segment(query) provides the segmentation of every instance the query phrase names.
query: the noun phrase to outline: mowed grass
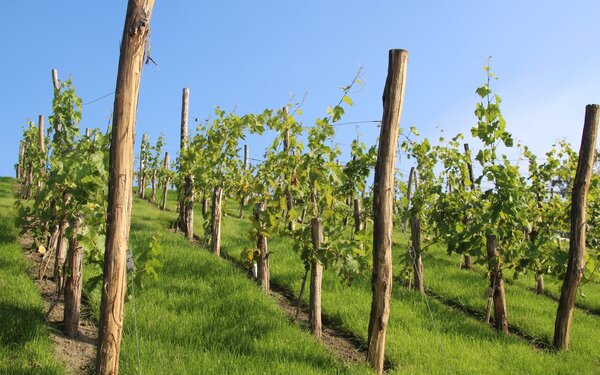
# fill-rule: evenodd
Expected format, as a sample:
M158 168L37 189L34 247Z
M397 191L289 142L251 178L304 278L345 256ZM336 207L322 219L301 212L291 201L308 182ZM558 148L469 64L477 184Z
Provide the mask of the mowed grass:
M23 255L23 251L17 241L18 232L14 225L15 212L13 208L14 199L13 194L14 179L0 176L0 374L64 374L66 369L53 358L54 350L51 341L48 336L48 328L45 323L42 300L34 283L28 275L28 265Z
M527 374L567 373L597 374L600 370L600 354L596 349L600 343L600 319L578 310L575 314L571 352L561 353L539 349L520 337L499 334L476 318L448 306L430 297L425 300L418 294L396 284L393 290L392 311L389 324L386 354L393 364L392 373L430 374L436 373L484 374L488 373ZM341 283L332 271L325 271L323 283L323 312L338 324L366 341L371 299L370 275L357 279L350 287ZM484 311L486 301L481 297L487 286L484 272L469 272L458 269L459 257L449 258L440 248L431 250L424 258L427 285L446 298L454 299L467 307ZM551 336L557 304L549 298L536 296L523 285L507 285L510 323L530 334L547 342ZM292 249L292 241L288 238L276 236L269 241L271 277L274 282L298 292L304 270L298 255ZM223 251L237 258L244 247L254 246L247 235L250 226L249 219L237 219L237 205L229 203L228 215L223 222ZM397 275L402 255L406 250L403 234L395 233L394 262ZM201 217L197 213L195 229L197 234L202 235Z
M290 323L273 298L263 293L255 282L249 279L236 267L224 260L218 258L199 246L191 244L179 234L169 232L167 228L176 217L176 212L163 212L149 203L136 198L134 205L131 229L130 246L134 253L149 244L152 235L161 235L162 259L163 266L158 280L146 279L144 289L136 291L135 305L140 346L141 371L145 374L361 374L370 372L364 364L347 366L298 326ZM134 300L126 303L121 358L121 372L125 374L137 373L138 360L137 356L134 311ZM98 309L99 298L93 297L94 310Z

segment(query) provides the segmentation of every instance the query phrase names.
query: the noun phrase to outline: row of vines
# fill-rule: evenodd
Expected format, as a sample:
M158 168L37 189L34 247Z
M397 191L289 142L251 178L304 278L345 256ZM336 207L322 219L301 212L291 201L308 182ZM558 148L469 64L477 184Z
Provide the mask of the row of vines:
M339 100L309 126L301 123L302 103L292 103L256 114L240 115L217 108L207 120L198 123L193 137L188 132L189 89L183 89L180 156L171 164L162 133L153 146L147 133L143 135L139 152L138 193L166 210L168 187L176 186L178 219L172 224L190 239L195 238L193 222L195 203L200 203L205 225L201 239L218 257L221 252L221 223L225 204L240 202L240 218L250 206L252 227L248 235L256 246L243 250L241 257L265 291L270 289L269 262L269 240L276 235L293 238L294 247L305 270L299 300L308 282L309 290L310 331L317 337L322 336L321 287L323 268L333 269L347 284L372 272L373 302L368 340L370 363L381 373L391 290L391 229L393 224L405 234L404 268L398 272L407 285L423 293L427 292L422 254L433 245L447 246L448 253L462 254L465 273L475 264L487 267L489 278L487 320L493 319L496 330L508 333L508 306L504 285L505 275L535 274L537 293L543 293L544 276L549 275L565 280L558 311L554 343L557 348L568 348L568 332L562 321L569 316L579 281L587 282L599 268L600 214L600 176L591 172L599 106L588 106L581 152L577 153L564 141L560 141L540 159L527 147L514 141L501 114L501 99L490 87L495 76L486 65L487 80L476 92L480 99L475 108L476 124L471 130L472 141L481 147L474 153L461 133L432 144L413 127L401 134L400 149L414 165L407 177L394 170L406 70L406 51L390 51L390 73L384 96L384 111L378 148L365 146L358 137L352 142L350 160L340 164L341 150L333 142L347 108L353 104L350 95L355 85L361 85L360 72L342 90ZM70 81L60 83L53 73L54 96L49 130L44 134L43 120L25 127L16 171L21 187L17 201L20 228L32 236L34 247L55 263L56 300L64 293L66 334L76 336L80 313L83 260L96 265L100 276L88 279L91 289L102 279L105 249L109 211L109 171L110 131L90 130L80 134L81 104ZM241 158L241 144L249 134L275 134L259 165L250 165L247 145ZM134 262L141 271L157 275L156 240L151 247L137 251Z

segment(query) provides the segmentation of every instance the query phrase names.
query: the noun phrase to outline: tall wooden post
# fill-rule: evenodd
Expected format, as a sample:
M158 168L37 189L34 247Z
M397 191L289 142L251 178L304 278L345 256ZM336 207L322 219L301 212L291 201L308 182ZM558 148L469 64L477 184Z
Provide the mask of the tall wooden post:
M213 192L212 211L212 219L211 242L211 246L212 252L218 256L220 256L221 225L222 205L222 197L223 189L220 187L215 187Z
M386 333L390 310L392 283L393 279L392 270L392 245L394 177L396 157L396 148L399 132L399 127L405 90L405 84L408 55L406 50L395 49L389 51L388 74L383 95L383 104L384 108L379 139L379 146L374 179L374 201L373 258L372 288L373 294L368 333L368 347L367 360L378 374L382 374L384 362Z
M267 291L270 290L270 278L269 263L268 242L267 237L259 232L257 235L257 249L259 253L257 264L257 277L263 290ZM265 226L260 214L266 210L266 202L256 203L255 212L255 219L261 228Z
M287 181L285 181L286 207L286 214L285 216L288 220L287 228L291 231L295 231L295 220L290 219L289 215L291 211L295 206L293 197L290 191L289 186L291 182L290 180L292 176L287 176ZM283 141L284 151L287 156L290 152L290 131L291 130L287 129ZM285 116L285 120L287 125L288 111L287 105L282 108L282 109Z
M309 315L310 329L313 335L319 339L322 335L321 302L322 278L323 266L319 260L315 256L311 263L310 288L309 303ZM311 221L311 227L313 250L316 253L319 249L324 240L323 225L321 218L313 218Z
M418 291L422 294L425 295L423 266L422 262L420 240L420 219L415 216L411 216L411 246L409 251L409 255L412 261L413 272L414 280L414 290Z
M569 350L569 344L572 319L577 290L585 270L587 203L587 196L590 186L593 168L598 126L600 115L600 105L586 105L584 125L577 169L572 192L571 219L571 226L569 248L569 255L566 275L563 282L555 323L555 327L553 343L555 348L561 350Z
M193 197L194 193L193 190L194 180L193 175L188 171L186 171L184 190L180 196L180 206L179 219L180 231L181 229L189 240L193 239L193 208L194 204ZM188 123L189 101L189 88L184 88L182 92L181 132L180 139L180 143L181 155L188 147Z
M154 0L129 0L121 42L120 55L114 105L109 168L109 188L107 218L106 245L104 259L103 281L99 328L99 341L96 368L96 374L118 374L120 348L123 325L123 311L126 288L126 252L128 248L132 203L133 167L134 160L133 153L135 123L142 66Z
M139 183L138 193L141 198L145 198L145 188L146 186L145 171L144 154L148 151L144 149L148 144L148 136L145 132L142 137L141 147L140 152L140 162L139 166L138 185Z
M354 232L355 234L364 229L363 221L362 204L362 199L359 197L354 199L353 203L353 207L354 227Z
M244 213L244 209L247 204L248 204L249 196L245 195L241 197L239 217L243 219ZM249 166L249 151L248 146L246 143L244 146L244 171L248 172Z
M471 183L470 189L472 190L474 187L474 176L473 169L470 157L470 151L468 143L464 143L464 149L466 157L468 158L467 165L469 175L470 185ZM463 263L462 268L469 270L472 268L472 262L470 254L463 254ZM464 223L466 224L467 219L465 216Z
M505 290L502 273L498 259L498 238L494 235L487 235L486 240L486 247L489 266L488 266L490 278L490 287L492 291L491 297L493 301L495 326L496 330L508 334L508 323Z
M163 193L161 208L162 210L166 210L167 204L167 195L168 191L169 179L167 175L164 182ZM169 153L165 152L164 162L163 167L165 171L167 171L169 167L170 162Z
M83 218L77 216L70 225L76 233L69 241L69 247L67 259L67 267L69 271L65 282L64 295L65 302L64 307L64 323L66 335L73 339L77 334L79 324L81 308L81 298L83 278L83 248L77 239L77 232L81 231L83 222Z
M23 170L24 170L23 166L24 160L24 150L25 152L23 140L20 141L19 150L19 157L17 167L16 175L17 179L19 179L23 178Z
M41 157L40 162L40 177L44 176L46 172L46 165L45 167L46 155L45 139L44 132L44 116L39 114L38 121L38 139L39 149ZM42 187L42 178L38 182L38 187Z
M402 231L406 231L407 224L408 218L408 213L410 206L412 193L412 189L413 181L415 173L415 167L411 167L409 174L409 176L407 186L407 191L406 195L407 201L407 205L404 211L403 216Z

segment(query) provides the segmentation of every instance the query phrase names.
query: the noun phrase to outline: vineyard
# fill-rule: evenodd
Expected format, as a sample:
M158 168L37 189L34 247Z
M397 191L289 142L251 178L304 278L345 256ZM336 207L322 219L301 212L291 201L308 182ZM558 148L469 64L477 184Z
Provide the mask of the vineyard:
M63 80L52 69L52 115L24 125L14 178L0 178L0 287L0 323L0 373L197 374L302 374L573 373L592 374L600 372L600 279L600 164L595 158L600 105L586 105L579 151L560 139L541 156L514 137L504 115L491 60L484 66L481 85L473 88L473 126L467 134L439 132L435 140L422 136L418 126L400 125L405 97L410 95L407 50L390 49L381 120L368 126L379 134L376 144L365 144L357 130L347 161L335 138L346 129L345 115L353 109L355 92L364 84L361 67L312 121L303 116L304 100L294 100L259 112L242 114L218 106L203 120L190 121L189 108L194 94L186 86L181 93L181 117L172 120L180 132L177 156L168 154L165 134L135 130L141 69L149 60L149 25L154 1L130 1L128 7L121 47L113 115L108 129L80 129L82 102L75 89L76 77ZM262 158L250 158L248 138L267 139L267 148L251 151Z

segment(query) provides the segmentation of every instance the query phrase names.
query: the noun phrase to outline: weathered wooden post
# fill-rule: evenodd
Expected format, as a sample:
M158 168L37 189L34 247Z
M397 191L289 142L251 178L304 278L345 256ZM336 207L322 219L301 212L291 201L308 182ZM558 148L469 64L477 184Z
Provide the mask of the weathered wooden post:
M415 167L411 167L409 174L407 186L407 191L406 195L407 201L407 205L404 210L403 214L402 231L406 231L407 227L408 217L408 213L410 206L411 202L412 190L413 181L415 173Z
M214 188L212 206L212 213L211 218L212 222L211 237L211 246L212 252L218 256L220 256L221 225L222 205L222 197L223 189L218 186Z
M380 132L378 153L375 171L373 192L374 196L373 261L372 289L373 293L371 310L368 331L368 347L367 360L379 375L383 373L386 331L390 312L391 294L393 281L392 268L392 248L394 176L396 157L396 148L399 132L399 127L405 90L405 84L408 55L406 50L395 49L389 51L388 74L383 95L383 104L384 108Z
M146 42L149 32L149 24L155 0L129 0L121 43L117 81L116 85L113 124L111 139L109 171L109 188L107 218L106 245L104 260L103 281L99 327L99 339L96 369L96 374L109 375L118 374L120 348L123 325L123 311L126 288L126 252L128 248L132 203L133 171L133 149L136 112L138 103L139 85Z
M166 210L167 206L167 197L169 181L168 175L165 179L164 184L162 201L161 208L162 210ZM163 167L166 172L169 169L169 165L170 161L169 154L168 152L165 152L164 162Z
M362 230L364 227L363 223L362 204L362 199L359 197L354 199L353 203L353 207L354 227L354 232L355 234Z
M508 323L505 290L502 273L498 259L498 238L494 235L487 235L486 240L486 246L490 279L490 283L491 297L493 301L494 315L495 326L496 330L508 334ZM490 315L486 312L486 316Z
M295 220L290 219L290 211L294 208L295 204L294 200L290 191L289 187L291 176L287 176L287 181L285 181L286 208L286 214L285 216L288 220L287 228L291 231L295 231ZM283 139L284 152L286 155L290 153L290 129L287 129ZM287 106L283 106L282 110L284 114L286 125L287 123L287 119L289 114Z
M243 219L244 213L244 209L245 207L248 203L249 195L245 195L241 197L239 217ZM249 151L248 146L246 143L244 146L244 171L248 172L249 166Z
M561 350L568 350L573 312L578 287L585 270L587 203L587 198L592 176L599 118L600 118L600 105L586 105L584 125L577 169L572 192L571 219L571 225L569 247L569 255L566 274L563 283L556 317L553 343L555 348Z
M474 177L472 163L471 164L469 145L468 143L464 143L464 148L465 154L467 158L467 164L469 176L469 179L471 184L470 189L472 190L474 187ZM468 270L472 269L472 263L471 256L468 254L464 254L463 257L463 263L462 268ZM466 222L466 216L464 222L465 224Z
M323 266L319 260L314 257L311 263L310 285L309 306L309 319L311 332L316 338L322 338L321 300ZM316 254L324 240L323 225L322 219L318 218L313 218L311 221L311 227L313 250Z
M420 233L420 219L416 216L411 216L411 246L409 251L409 255L412 261L414 285L414 290L418 291L422 294L425 295L424 280L423 267L421 254Z
M257 249L259 253L257 263L257 277L263 290L267 291L270 290L270 277L269 264L268 241L266 236L262 235L259 230L257 237ZM261 228L265 226L260 214L266 210L266 205L264 201L256 204L254 216L256 220Z
M146 152L145 147L147 147L148 141L148 136L145 132L142 137L141 147L140 152L140 162L139 167L138 182L139 186L138 189L138 193L141 198L145 198L145 189L146 185L144 156Z
M79 324L81 307L81 297L83 278L83 255L84 251L77 238L77 233L81 231L83 218L77 217L70 224L76 234L69 241L69 247L66 266L69 271L65 282L64 293L64 323L66 335L73 339L77 334Z
M186 170L184 191L180 192L179 227L181 231L185 234L188 239L193 240L193 214L194 202L193 197L194 193L193 188L194 182L194 178L190 171ZM184 88L182 92L181 132L180 137L180 144L181 156L188 149L188 123L189 101L189 88Z

